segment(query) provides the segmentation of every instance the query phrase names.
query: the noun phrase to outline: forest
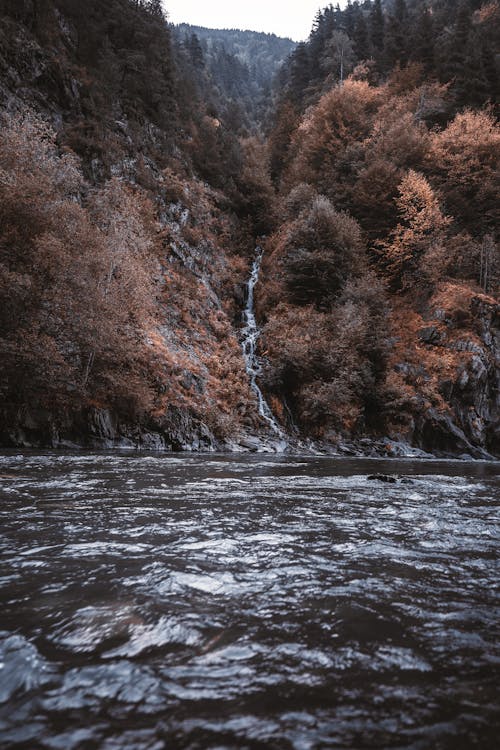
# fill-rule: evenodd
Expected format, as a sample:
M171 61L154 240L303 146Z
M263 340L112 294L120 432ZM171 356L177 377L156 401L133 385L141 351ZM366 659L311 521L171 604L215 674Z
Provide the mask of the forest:
M211 86L219 101L218 107L232 131L241 136L261 129L265 123L269 126L272 119L272 87L277 73L297 44L291 40L280 38L275 35L234 29L217 30L180 24L172 29L187 57L187 63L192 65L192 77L197 78L206 95Z
M368 0L323 8L313 20L309 40L297 45L270 35L171 26L159 0L1 0L0 14L0 442L12 446L124 445L175 450L243 450L269 439L246 368L241 345L242 313L257 245L264 253L255 291L260 389L288 441L311 439L326 450L396 455L401 446L412 446L437 455L500 455L499 174L500 0Z

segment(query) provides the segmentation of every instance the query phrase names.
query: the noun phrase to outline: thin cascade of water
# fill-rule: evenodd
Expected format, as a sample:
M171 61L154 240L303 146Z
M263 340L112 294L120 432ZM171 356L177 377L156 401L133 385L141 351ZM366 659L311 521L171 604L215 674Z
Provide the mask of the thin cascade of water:
M256 346L260 333L255 316L254 305L254 290L258 281L263 254L263 250L259 246L252 267L251 275L247 284L247 301L243 316L245 325L242 330L243 351L247 373L249 377L251 386L257 397L258 401L259 414L276 434L282 438L286 437L277 422L257 382L257 378L261 373L261 368L256 353Z

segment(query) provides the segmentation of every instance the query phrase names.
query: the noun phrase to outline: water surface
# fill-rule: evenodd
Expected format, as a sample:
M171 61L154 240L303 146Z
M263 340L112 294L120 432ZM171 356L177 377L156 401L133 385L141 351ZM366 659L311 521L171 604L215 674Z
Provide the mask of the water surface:
M274 456L20 455L0 456L0 747L67 750L129 750L263 748L307 750L315 748L494 748L500 731L499 706L498 465L486 463L391 461ZM375 472L403 477L393 484L366 479Z

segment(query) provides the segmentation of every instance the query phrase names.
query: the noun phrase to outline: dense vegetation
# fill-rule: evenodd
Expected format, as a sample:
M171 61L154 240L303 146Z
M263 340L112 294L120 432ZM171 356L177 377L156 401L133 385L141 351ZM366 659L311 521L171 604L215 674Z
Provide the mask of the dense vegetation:
M270 34L232 29L217 30L183 24L174 28L174 34L192 66L194 75L199 81L206 93L212 85L214 98L234 132L259 131L272 114L272 87L278 70L296 46L294 42Z
M238 255L231 259L225 249L251 246L244 185L237 187L244 168L246 146L209 110L209 103L178 57L158 2L123 0L76 2L69 0L8 2L0 30L0 96L2 103L0 138L0 264L2 440L50 443L61 435L76 442L93 435L127 434L134 442L151 429L164 436L167 446L210 445L212 431L219 439L257 421L233 321L235 305L231 292L246 270ZM214 189L224 184L225 195Z
M498 2L381 2L350 3L345 11L330 7L319 13L308 43L300 44L281 73L282 89L275 126L269 137L271 172L279 193L279 228L268 240L267 282L261 297L261 315L267 320L265 342L269 360L268 387L285 397L298 422L321 435L343 430L363 432L384 424L390 433L414 439L418 418L432 407L443 413L456 408L456 400L468 402L458 421L468 435L473 434L472 421L482 418L480 401L497 393L495 366L486 350L477 349L493 378L490 392L486 379L478 387L479 394L459 393L456 377L471 365L456 353L464 344L464 328L477 329L470 350L474 351L480 326L470 306L497 291L499 265L494 233L498 223L498 167L500 135L493 107L498 89L497 69L500 10ZM426 347L416 332L432 325L435 338Z
M2 441L48 443L95 436L126 436L136 442L154 433L167 445L201 447L259 429L255 398L249 387L237 335L244 285L256 238L266 235L264 263L257 293L264 389L277 417L291 429L336 443L341 439L385 436L449 451L498 450L498 205L499 127L496 118L499 70L500 8L499 0L367 0L319 12L308 42L295 48L268 91L279 61L294 44L268 35L167 26L159 0L4 0L0 33L0 317Z

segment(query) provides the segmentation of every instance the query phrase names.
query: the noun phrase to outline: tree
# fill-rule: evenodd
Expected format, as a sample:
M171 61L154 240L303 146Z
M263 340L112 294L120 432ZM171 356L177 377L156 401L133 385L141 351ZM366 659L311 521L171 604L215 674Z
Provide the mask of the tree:
M335 201L339 206L339 195L349 183L347 177L353 175L357 166L356 159L359 149L359 143L369 136L377 109L383 95L381 89L371 87L366 81L356 81L349 78L345 82L343 87L336 87L327 92L305 115L293 138L292 149L295 154L287 175L291 187L296 182L305 181L316 187L318 191Z
M282 174L286 168L293 134L298 126L299 116L293 104L289 101L285 99L280 105L276 114L274 127L269 136L268 140L270 152L270 170L271 178L274 184L278 184Z
M300 43L291 56L290 71L289 96L293 102L298 103L302 101L310 81L311 74L310 69L310 60L308 46L304 43Z
M337 212L326 198L319 196L310 207L305 209L289 229L286 247L286 277L290 298L296 304L302 305L314 303L320 309L328 308L333 302L343 285L349 277L359 275L363 261L364 246L359 226L356 221L346 214Z
M498 173L500 153L500 127L494 115L487 111L475 112L469 109L456 115L446 128L432 134L427 162L429 172L443 195L446 204L457 220L474 235L478 236L486 230L495 231L500 219L500 210L498 200Z
M275 196L270 177L268 146L254 136L242 139L243 169L238 178L238 186L241 197L237 203L237 209L240 217L251 222L253 236L260 236L269 233L274 223L274 206Z
M196 33L192 33L186 40L186 47L188 51L189 55L194 66L199 69L204 67L204 56L203 49L201 45L200 40Z
M166 23L166 20L162 5L162 0L147 0L146 7L149 14L161 22Z
M436 262L445 238L445 232L452 219L443 215L437 199L427 179L420 173L410 170L401 181L398 189L399 195L396 201L400 218L400 222L390 235L389 240L378 243L378 247L384 267L394 288L406 291L414 285L436 281L442 269L429 262L433 253Z
M479 283L485 293L491 292L498 286L500 267L500 252L493 235L489 234L483 237L480 250L480 260Z
M373 0L369 18L369 30L373 56L378 62L380 59L384 48L385 28L385 21L382 8L381 0Z
M352 69L354 58L354 52L351 40L343 31L334 31L331 36L327 44L323 58L322 65L325 71L333 76L334 80L338 80L342 86L346 76Z
M354 49L355 56L358 61L366 60L370 58L370 45L368 31L368 27L363 13L359 13L356 22L353 33Z
M459 107L466 105L481 105L488 100L490 89L487 75L484 68L485 48L481 36L474 27L472 17L472 10L467 0L463 0L459 3L455 22L451 30L445 37L441 54L441 75L452 83L452 91L455 97L456 103Z
M0 371L0 389L4 394L7 407L14 411L34 400L50 410L81 410L92 399L117 405L118 410L131 406L145 410L152 399L150 361L146 332L153 326L154 278L158 271L149 237L155 234L145 225L149 210L140 196L133 196L115 179L89 197L89 187L83 179L77 159L70 153L59 154L52 129L30 111L20 116L4 118L0 139L0 348L2 352ZM88 195L88 207L81 206L84 191Z
M384 44L384 58L387 66L390 70L397 65L404 66L408 60L408 13L405 0L395 0L394 8L393 12L389 15L386 30Z
M413 28L413 40L410 57L414 61L422 63L427 74L434 70L435 63L434 54L434 45L435 33L432 14L425 1L422 0L418 6Z

